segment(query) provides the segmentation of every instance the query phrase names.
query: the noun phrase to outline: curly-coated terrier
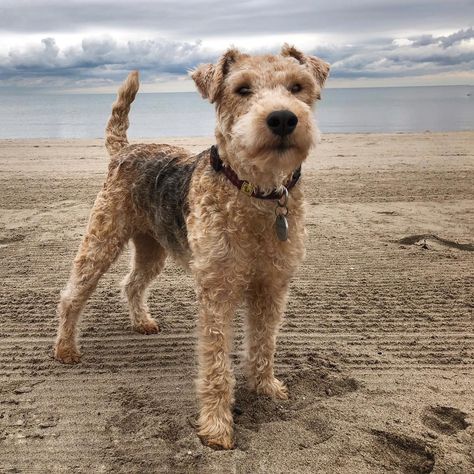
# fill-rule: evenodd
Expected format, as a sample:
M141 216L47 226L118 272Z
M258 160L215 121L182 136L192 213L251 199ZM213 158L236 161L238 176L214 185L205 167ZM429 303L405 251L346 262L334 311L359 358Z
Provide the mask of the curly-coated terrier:
M260 394L283 399L288 398L286 386L274 376L274 358L276 337L285 307L290 279L304 257L304 202L299 168L315 143L316 128L313 121L312 108L328 75L329 65L314 56L308 56L286 44L279 55L251 56L230 48L215 64L201 65L191 73L202 97L217 105L216 145L194 157L183 148L160 144L128 144L126 133L130 106L138 90L138 72L132 72L120 89L107 127L106 146L111 156L108 175L91 212L87 230L73 264L71 276L58 304L59 326L54 355L62 363L77 363L80 359L76 338L79 314L100 279L131 239L134 249L131 269L122 286L128 302L133 329L148 334L159 332L158 324L150 316L146 303L146 288L162 269L168 254L191 271L195 279L199 304L199 369L197 388L200 404L198 433L204 443L214 447L230 448L234 445L232 412L234 379L229 357L232 321L237 307L243 300L247 305L245 366L250 387Z

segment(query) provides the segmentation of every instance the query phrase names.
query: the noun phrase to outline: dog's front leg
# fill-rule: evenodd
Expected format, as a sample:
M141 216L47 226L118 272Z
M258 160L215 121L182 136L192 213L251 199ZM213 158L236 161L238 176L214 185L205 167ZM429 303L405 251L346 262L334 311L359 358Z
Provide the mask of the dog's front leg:
M274 275L274 276L261 279L252 283L247 291L247 302L248 308L246 330L246 372L250 388L261 394L280 399L288 399L288 394L286 386L274 376L274 357L276 345L276 338L286 304L289 280L283 275Z
M198 434L205 445L216 448L231 449L233 445L233 431L232 406L234 400L233 391L235 382L231 367L229 356L231 345L231 333L232 321L235 310L235 295L231 288L223 288L222 278L218 283L218 287L198 281L199 311L199 339L198 343L199 365L199 373L197 383L198 396L200 404L199 427Z

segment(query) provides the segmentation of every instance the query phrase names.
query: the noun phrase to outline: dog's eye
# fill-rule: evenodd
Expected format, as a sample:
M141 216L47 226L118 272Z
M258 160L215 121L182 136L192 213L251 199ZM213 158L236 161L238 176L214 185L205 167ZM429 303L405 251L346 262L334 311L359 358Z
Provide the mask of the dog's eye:
M294 84L290 89L291 93L295 94L296 93L300 92L302 90L302 86L299 84Z
M236 93L242 96L246 96L251 94L251 92L252 92L250 87L246 85L247 86L242 86L236 89Z

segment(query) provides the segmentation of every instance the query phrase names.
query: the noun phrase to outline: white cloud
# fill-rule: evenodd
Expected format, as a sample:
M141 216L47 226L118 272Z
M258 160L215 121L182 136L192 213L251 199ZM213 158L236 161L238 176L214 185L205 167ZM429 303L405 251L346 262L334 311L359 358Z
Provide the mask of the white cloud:
M397 38L392 41L392 43L393 45L398 46L409 46L413 44L413 41L406 38Z

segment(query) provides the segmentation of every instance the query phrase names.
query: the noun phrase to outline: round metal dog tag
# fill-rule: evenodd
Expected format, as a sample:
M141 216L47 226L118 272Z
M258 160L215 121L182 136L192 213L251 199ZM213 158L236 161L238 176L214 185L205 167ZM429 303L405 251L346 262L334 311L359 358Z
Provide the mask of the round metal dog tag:
M275 224L275 228L277 236L280 241L286 241L288 238L288 222L284 214L278 214L276 218Z

